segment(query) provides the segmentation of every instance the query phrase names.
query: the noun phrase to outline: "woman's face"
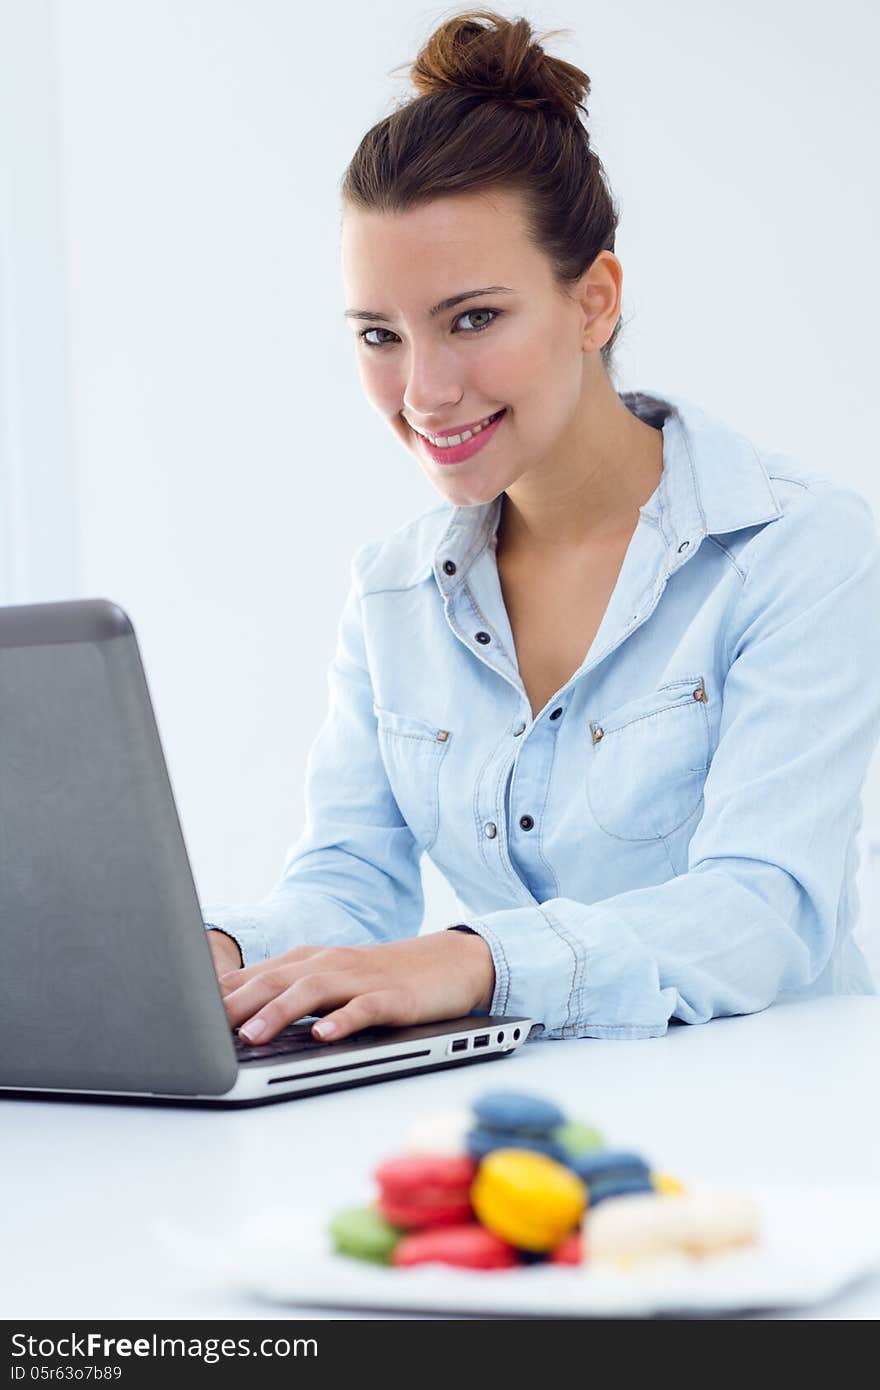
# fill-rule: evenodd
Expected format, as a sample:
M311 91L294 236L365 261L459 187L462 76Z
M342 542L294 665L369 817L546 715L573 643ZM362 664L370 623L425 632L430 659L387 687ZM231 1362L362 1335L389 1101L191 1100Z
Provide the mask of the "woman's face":
M381 214L344 207L342 229L342 263L347 319L354 335L360 376L367 399L421 466L432 485L455 506L489 502L526 473L564 462L582 406L586 368L616 323L615 277L597 259L593 273L597 285L596 318L590 318L593 302L586 280L567 295L554 282L549 261L524 235L519 193L497 191L446 196L402 214ZM453 435L503 410L499 423L455 449L430 448L422 433ZM443 301L475 290L453 305L439 307ZM592 353L585 357L584 344L592 329Z

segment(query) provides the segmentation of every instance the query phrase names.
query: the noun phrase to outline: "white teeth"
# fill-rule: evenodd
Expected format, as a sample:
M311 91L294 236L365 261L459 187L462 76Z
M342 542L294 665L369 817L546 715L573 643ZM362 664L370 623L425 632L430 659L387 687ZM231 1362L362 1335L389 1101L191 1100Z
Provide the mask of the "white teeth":
M468 440L492 422L494 418L490 416L470 430L465 430L463 434L443 437L436 437L420 432L434 447L445 448L454 447Z

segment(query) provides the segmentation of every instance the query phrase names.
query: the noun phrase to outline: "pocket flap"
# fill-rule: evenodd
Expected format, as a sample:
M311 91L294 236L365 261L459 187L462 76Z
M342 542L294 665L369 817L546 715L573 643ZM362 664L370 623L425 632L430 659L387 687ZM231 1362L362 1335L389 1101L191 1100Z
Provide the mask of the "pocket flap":
M429 742L441 748L451 739L451 732L427 721L413 716L403 715L380 706L374 702L373 709L379 730L398 737L414 739Z
M700 702L705 704L708 700L703 676L698 674L677 679L621 705L616 706L606 714L591 720L589 724L594 744L607 735L618 731L632 723L689 703Z

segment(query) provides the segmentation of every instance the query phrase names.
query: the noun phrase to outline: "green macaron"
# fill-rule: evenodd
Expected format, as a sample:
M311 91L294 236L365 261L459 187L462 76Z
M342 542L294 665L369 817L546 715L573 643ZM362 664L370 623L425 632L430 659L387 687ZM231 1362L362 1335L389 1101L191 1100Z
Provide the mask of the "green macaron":
M335 1214L330 1223L329 1230L338 1252L376 1263L389 1263L392 1252L403 1235L401 1230L387 1222L373 1206L343 1209Z
M560 1144L569 1158L575 1158L581 1154L605 1147L604 1137L595 1128L583 1122L571 1121L555 1127L551 1133L554 1140Z

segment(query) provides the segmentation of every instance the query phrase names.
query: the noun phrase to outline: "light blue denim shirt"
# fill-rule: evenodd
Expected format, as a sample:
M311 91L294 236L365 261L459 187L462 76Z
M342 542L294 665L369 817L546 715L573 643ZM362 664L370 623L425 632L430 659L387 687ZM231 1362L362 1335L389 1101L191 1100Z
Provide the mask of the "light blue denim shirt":
M671 1018L689 1023L757 1011L786 996L877 992L851 933L859 910L855 883L862 786L880 734L880 546L872 512L863 496L775 451L762 450L682 397L621 393L627 407L663 432L663 468L658 486L641 511L604 618L580 666L533 719L521 678L496 566L496 531L503 497L470 507L439 506L356 553L330 677L330 707L307 760L305 828L287 853L279 883L256 905L205 905L203 918L236 938L248 965L300 944L370 944L416 935L424 914L419 858L426 852L454 888L464 922L488 942L497 975L491 1012L539 1019L545 1036L645 1037L663 1035Z

